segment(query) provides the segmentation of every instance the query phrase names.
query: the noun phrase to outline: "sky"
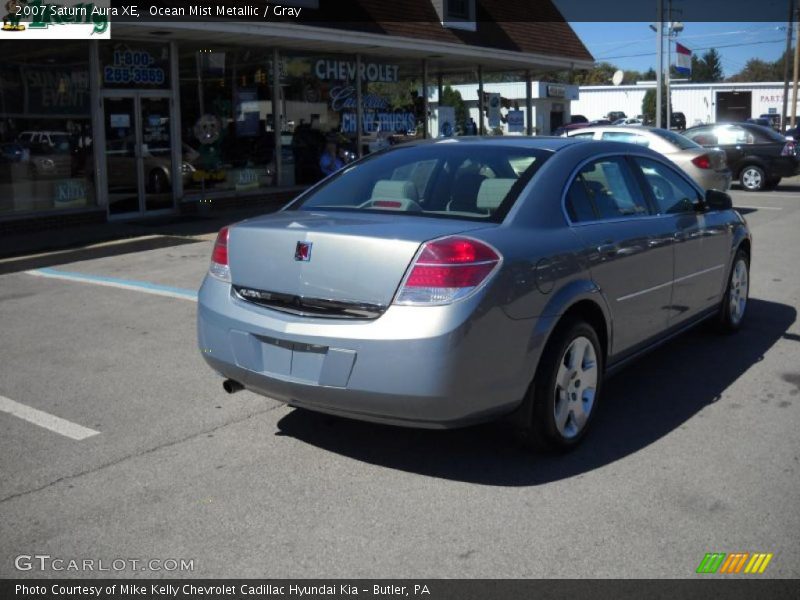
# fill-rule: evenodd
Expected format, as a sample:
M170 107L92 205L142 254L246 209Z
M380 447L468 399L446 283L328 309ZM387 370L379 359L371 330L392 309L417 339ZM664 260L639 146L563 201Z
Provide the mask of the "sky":
M731 76L741 70L750 58L758 58L769 61L779 59L785 49L786 37L786 23L715 23L685 22L683 31L676 36L678 42L694 51L699 56L712 46L721 54L725 77ZM572 27L598 62L605 61L617 65L620 69L644 71L656 65L656 34L649 27L649 23L637 22L606 23L584 22L571 22ZM672 48L674 64L674 43Z

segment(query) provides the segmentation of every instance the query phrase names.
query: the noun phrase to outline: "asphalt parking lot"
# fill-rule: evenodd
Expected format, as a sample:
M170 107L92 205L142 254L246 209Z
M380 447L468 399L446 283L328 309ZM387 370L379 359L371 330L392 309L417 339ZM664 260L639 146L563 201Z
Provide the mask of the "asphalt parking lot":
M0 274L0 577L141 576L136 569L93 571L18 570L20 555L44 555L67 560L192 560L193 571L148 571L144 576L245 577L514 577L691 577L706 552L767 552L775 554L763 577L800 577L800 323L800 184L754 195L733 190L734 204L745 213L754 234L751 300L744 330L727 338L700 328L677 339L610 380L593 432L578 450L564 457L530 455L513 443L505 426L494 424L447 432L419 431L360 423L295 410L248 392L228 396L196 350L194 293L204 276L212 246L211 236L197 236L130 253L90 253L73 262L39 260L39 267Z

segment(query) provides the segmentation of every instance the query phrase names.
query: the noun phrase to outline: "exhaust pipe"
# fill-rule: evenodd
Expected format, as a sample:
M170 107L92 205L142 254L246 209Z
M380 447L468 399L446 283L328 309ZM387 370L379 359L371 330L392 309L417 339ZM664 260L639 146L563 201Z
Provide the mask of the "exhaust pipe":
M228 394L232 394L236 392L241 391L245 387L240 383L231 379L226 379L223 383L223 388Z

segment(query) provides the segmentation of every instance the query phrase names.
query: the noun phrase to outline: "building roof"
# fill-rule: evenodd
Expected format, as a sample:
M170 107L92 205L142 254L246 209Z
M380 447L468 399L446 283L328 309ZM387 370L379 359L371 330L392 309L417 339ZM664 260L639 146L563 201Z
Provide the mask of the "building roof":
M341 18L324 21L324 26L436 41L534 54L549 55L581 61L594 61L591 54L550 0L476 0L475 31L446 27L442 23L432 0L337 0L336 5L337 14L360 15L356 21L343 22ZM323 15L327 3L321 2L320 10L311 13Z

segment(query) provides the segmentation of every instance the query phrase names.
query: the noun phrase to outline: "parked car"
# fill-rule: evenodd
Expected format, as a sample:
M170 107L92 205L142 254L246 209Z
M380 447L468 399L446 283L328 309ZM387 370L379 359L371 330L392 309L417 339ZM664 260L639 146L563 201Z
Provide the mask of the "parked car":
M779 114L773 113L766 113L759 115L758 120L765 120L769 123L766 126L770 127L776 131L780 131L781 127L781 118Z
M723 191L729 190L731 182L731 172L727 167L725 154L722 150L706 149L676 132L638 125L640 126L631 126L593 127L570 133L570 137L586 139L604 140L625 142L647 147L667 157L681 168L703 189L717 189Z
M681 112L672 112L670 116L670 125L671 129L675 129L681 131L685 130L687 128L687 124L685 115Z
M505 137L492 139L459 138L404 144L359 160L307 191L282 210L223 228L216 238L209 270L198 297L198 345L207 364L223 377L228 392L244 388L307 409L370 421L435 428L464 425L510 413L524 438L536 445L566 450L580 443L601 403L604 375L680 331L705 319L714 319L725 331L740 328L747 306L751 241L748 227L723 191L705 192L670 162L649 148L613 142L588 143L570 139Z
M753 124L740 123L730 124L710 124L691 128L683 133L686 137L706 147L718 147L725 151L728 163L733 175L746 191L756 191L775 188L783 177L790 177L800 173L800 160L797 155L795 142L786 139L772 129Z
M765 127L772 127L771 121L767 118L760 117L758 118L748 118L743 122L759 125Z
M787 140L796 141L800 140L800 126L794 127L786 130L784 136Z
M106 146L106 167L108 180L115 186L129 187L137 185L138 177L138 160L136 156L136 143L131 137L108 140ZM146 192L154 194L162 194L169 193L171 189L171 149L167 146L151 144L142 153ZM184 186L188 187L192 182L196 169L193 162L199 158L199 153L188 144L182 143L181 177ZM94 159L91 154L86 160L86 173L94 174Z
M642 120L637 118L622 118L612 122L612 125L618 126L623 125L642 125L644 124Z
M570 120L570 124L581 123L588 123L588 119L585 116L577 114L578 115L571 115Z
M584 128L589 126L589 122L588 121L584 122L578 122L572 123L558 127L552 133L552 135L557 136L564 136L568 132Z
M627 115L622 111L611 111L606 115L606 119L611 122L617 121L621 119L626 119Z

